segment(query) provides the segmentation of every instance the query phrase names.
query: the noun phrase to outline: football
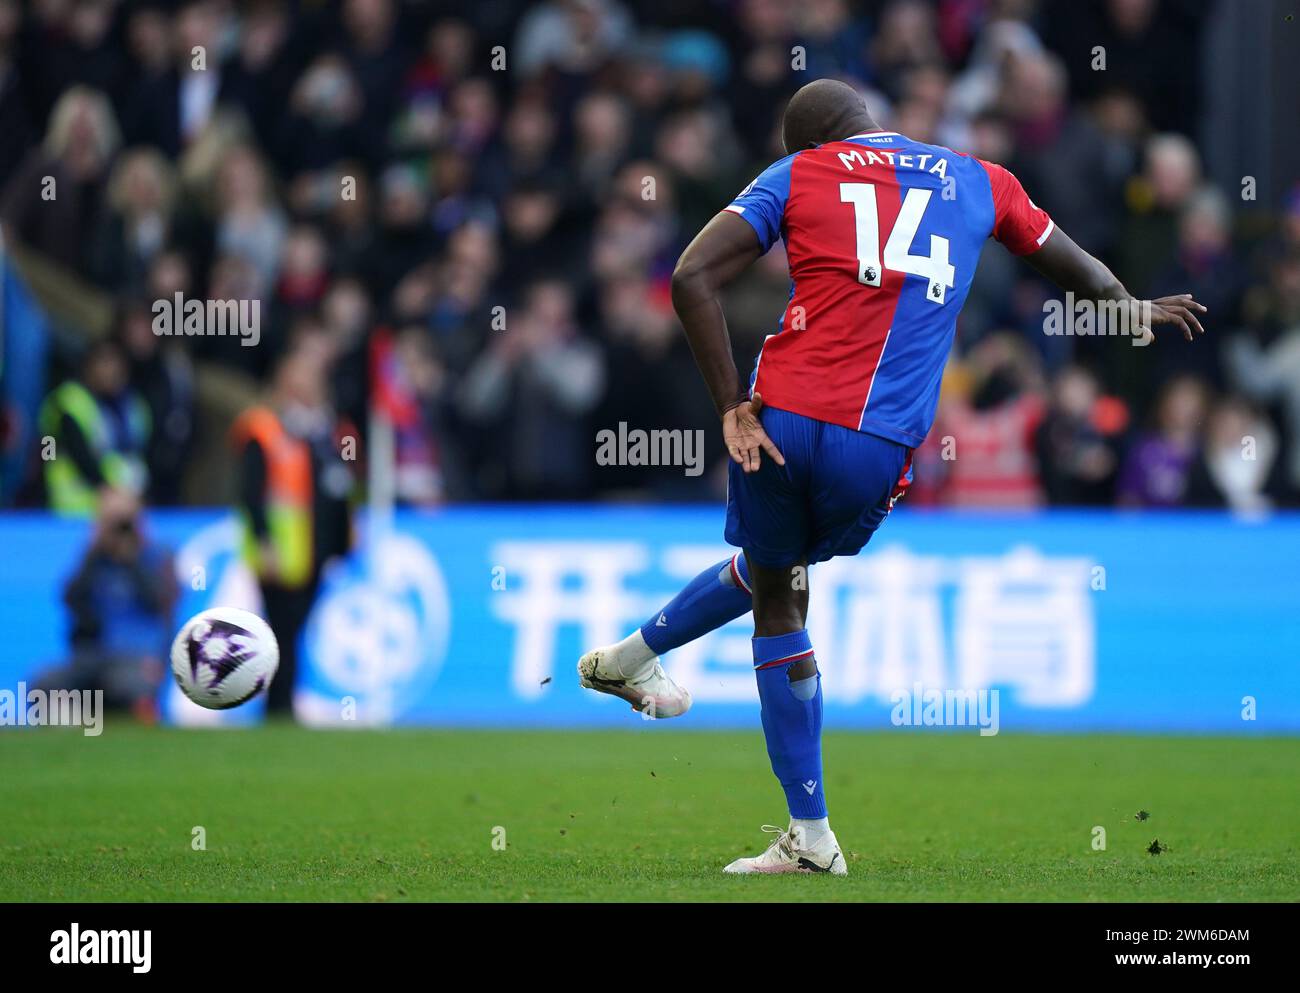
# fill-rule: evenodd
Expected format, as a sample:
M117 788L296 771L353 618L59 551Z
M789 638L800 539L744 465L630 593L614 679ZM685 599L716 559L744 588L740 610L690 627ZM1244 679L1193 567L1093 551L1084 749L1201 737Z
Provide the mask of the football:
M176 682L190 700L208 709L229 709L245 703L267 687L275 675L279 660L278 643L271 629L262 618L246 610L230 607L218 607L205 610L191 618L178 632L171 647L171 665Z

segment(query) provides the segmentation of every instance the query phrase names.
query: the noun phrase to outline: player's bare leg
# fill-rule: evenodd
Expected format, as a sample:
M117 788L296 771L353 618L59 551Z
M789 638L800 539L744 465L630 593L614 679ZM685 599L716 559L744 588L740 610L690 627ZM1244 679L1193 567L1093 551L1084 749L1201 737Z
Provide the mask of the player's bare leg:
M826 872L847 875L847 867L826 815L820 751L821 711L820 677L805 626L809 599L806 562L783 568L766 568L749 560L755 622L754 657L762 711L762 722L772 767L785 792L791 819L788 829L763 827L778 836L761 855L734 860L723 871L734 874L802 872Z

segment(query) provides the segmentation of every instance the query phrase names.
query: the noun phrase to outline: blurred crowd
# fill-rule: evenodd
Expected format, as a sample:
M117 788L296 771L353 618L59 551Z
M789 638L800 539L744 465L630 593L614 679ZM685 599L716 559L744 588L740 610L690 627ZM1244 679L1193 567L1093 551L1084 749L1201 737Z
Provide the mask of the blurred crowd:
M397 496L410 505L473 500L712 499L725 485L717 421L670 305L667 281L679 252L702 225L781 151L778 125L785 97L811 78L834 75L860 86L874 115L892 129L1005 164L1066 232L1109 264L1140 297L1191 291L1210 308L1205 339L1134 348L1127 339L1045 335L1043 305L1054 291L994 243L987 249L960 324L937 423L920 453L910 504L1266 507L1294 503L1300 490L1300 186L1268 226L1244 226L1241 192L1208 183L1199 151L1205 71L1199 50L1211 2L1168 0L799 0L570 0L469 2L0 0L0 216L6 237L100 289L114 301L113 333L88 350L62 333L44 371L51 393L75 385L47 409L52 432L98 434L123 457L123 475L146 480L149 503L215 502L184 484L205 416L195 369L213 368L261 385L304 339L329 345L332 406L364 432L378 393L396 424ZM666 468L597 466L594 436L622 421L636 428L704 429L713 470L696 479ZM789 295L780 247L728 290L727 309L739 366L748 370ZM185 298L260 301L260 343L154 335L151 305L179 293ZM49 500L36 452L19 502ZM86 472L119 472L86 454ZM88 396L97 409L89 427L78 412Z

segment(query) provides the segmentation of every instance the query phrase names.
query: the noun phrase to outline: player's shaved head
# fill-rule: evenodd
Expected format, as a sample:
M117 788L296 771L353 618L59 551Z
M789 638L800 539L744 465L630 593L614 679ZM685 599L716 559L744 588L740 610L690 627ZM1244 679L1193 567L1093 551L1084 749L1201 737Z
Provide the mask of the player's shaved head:
M820 79L809 83L799 89L789 101L783 117L783 141L787 154L830 141L840 140L864 132L878 129L859 94L849 85L834 79Z

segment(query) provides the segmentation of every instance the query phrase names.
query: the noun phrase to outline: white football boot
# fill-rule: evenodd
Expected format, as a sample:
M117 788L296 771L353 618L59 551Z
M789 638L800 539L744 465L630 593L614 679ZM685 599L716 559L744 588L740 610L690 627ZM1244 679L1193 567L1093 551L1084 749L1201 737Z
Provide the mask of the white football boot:
M591 650L581 657L577 666L580 684L584 687L615 696L629 703L635 711L641 712L654 719L664 719L679 716L688 712L692 702L690 693L667 676L657 657L640 658L624 649L625 643Z
M778 835L764 853L757 856L737 859L724 867L723 872L731 874L771 874L796 872L815 873L828 873L839 876L847 876L847 864L833 832L828 830L818 841L808 848L800 848L799 829L784 829L771 825L762 825L762 831Z

